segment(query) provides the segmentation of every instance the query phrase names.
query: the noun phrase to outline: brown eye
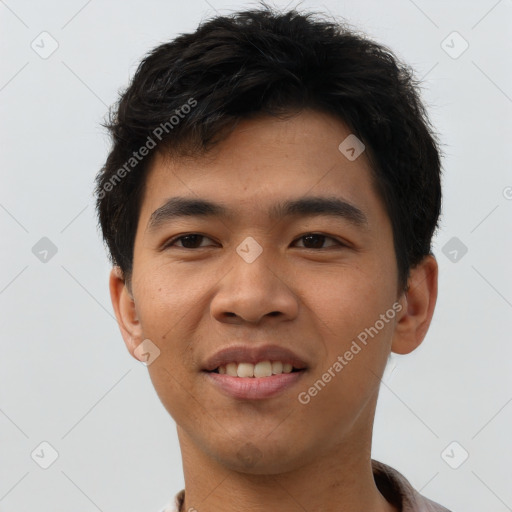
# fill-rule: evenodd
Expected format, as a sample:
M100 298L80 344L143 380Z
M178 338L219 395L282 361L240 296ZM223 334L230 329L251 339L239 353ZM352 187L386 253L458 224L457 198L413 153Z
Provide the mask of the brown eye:
M194 233L190 234L182 235L173 239L166 244L163 248L168 248L174 246L187 249L193 249L201 247L201 243L202 239L210 239L204 235ZM181 245L176 245L177 241L181 241Z
M322 247L325 241L326 240L330 240L334 241L336 246L343 246L343 244L334 238L326 235L320 234L311 233L301 236L298 240L304 240L304 244L305 248L310 249L321 249L327 247Z

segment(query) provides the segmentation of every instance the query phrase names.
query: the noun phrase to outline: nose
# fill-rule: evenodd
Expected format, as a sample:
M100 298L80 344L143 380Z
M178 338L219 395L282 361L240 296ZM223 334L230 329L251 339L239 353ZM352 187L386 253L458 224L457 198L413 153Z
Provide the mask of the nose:
M265 317L278 317L282 321L296 318L299 308L299 299L293 290L294 285L292 272L287 272L285 264L278 263L275 258L268 258L265 250L252 263L245 260L236 253L230 262L232 268L219 283L219 287L211 303L211 312L213 317L220 322L240 324L246 322L257 324Z

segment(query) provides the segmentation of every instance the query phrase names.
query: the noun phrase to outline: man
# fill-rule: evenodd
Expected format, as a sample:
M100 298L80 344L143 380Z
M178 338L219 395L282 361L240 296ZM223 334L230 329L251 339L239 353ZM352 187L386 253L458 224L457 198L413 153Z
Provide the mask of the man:
M168 510L220 512L250 511L399 512L448 510L418 494L398 471L371 458L372 430L380 382L390 353L408 354L422 342L429 327L436 302L438 268L430 249L441 207L440 151L410 70L387 49L342 25L293 11L278 14L266 7L215 18L155 49L142 62L109 122L114 145L96 181L97 207L101 227L113 264L110 282L112 302L126 346L134 357L146 363L157 394L177 425L185 483Z

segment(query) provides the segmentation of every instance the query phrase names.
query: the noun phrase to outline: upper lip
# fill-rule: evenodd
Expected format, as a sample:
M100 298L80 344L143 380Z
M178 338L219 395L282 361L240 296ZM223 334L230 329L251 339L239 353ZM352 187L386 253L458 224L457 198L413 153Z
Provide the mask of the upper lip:
M242 362L255 364L261 361L280 361L284 363L290 363L295 369L305 369L307 366L305 362L291 350L277 345L249 346L245 345L235 345L220 350L206 360L203 371L212 371L223 365L231 362L242 363Z

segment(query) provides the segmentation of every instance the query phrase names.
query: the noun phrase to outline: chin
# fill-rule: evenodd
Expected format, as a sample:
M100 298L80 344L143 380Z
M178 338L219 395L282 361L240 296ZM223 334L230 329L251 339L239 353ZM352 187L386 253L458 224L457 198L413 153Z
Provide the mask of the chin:
M305 463L304 457L296 451L296 447L290 446L288 453L282 449L277 454L275 450L264 450L262 447L247 441L237 451L228 453L220 454L218 452L216 457L218 462L231 470L236 472L257 475L275 475L287 472L296 469ZM266 443L263 439L262 443Z

